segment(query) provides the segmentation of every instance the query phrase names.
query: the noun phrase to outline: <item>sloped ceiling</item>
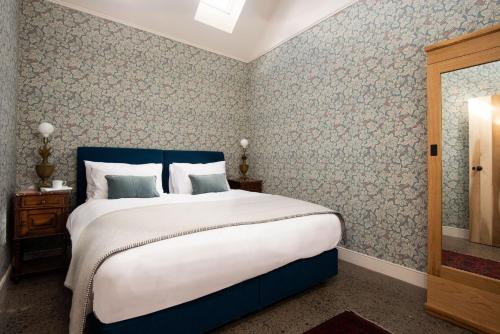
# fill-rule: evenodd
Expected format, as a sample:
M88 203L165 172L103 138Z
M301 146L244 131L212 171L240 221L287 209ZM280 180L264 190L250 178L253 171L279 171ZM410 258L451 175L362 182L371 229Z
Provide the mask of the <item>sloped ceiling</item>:
M357 1L351 0L247 0L232 34L230 34L194 20L195 13L200 0L49 0L49 1L140 29L213 52L245 62L250 62L315 24Z

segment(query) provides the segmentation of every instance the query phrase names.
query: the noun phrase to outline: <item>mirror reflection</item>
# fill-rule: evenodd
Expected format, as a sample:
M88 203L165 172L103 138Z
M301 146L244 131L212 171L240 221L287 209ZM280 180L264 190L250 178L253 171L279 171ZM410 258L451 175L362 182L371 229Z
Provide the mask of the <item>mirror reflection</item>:
M443 239L442 264L500 280L500 61L490 63L442 74L442 81L442 209Z

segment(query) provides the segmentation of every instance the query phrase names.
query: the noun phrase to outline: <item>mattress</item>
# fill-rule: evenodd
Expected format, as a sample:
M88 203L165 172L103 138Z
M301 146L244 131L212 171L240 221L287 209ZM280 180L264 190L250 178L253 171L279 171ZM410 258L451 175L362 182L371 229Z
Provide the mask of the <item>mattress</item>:
M111 323L151 313L196 299L273 270L296 260L315 256L336 246L341 239L341 226L338 217L334 215L314 215L263 224L238 226L192 234L146 245L119 253L107 259L99 268L94 278L93 291L93 310L96 317L103 323ZM76 208L69 217L67 225L74 248L86 226L100 216L120 209L170 203L205 201L223 201L229 199L269 195L238 190L232 190L227 192L196 195L165 194L158 198L146 199L94 200L85 203Z

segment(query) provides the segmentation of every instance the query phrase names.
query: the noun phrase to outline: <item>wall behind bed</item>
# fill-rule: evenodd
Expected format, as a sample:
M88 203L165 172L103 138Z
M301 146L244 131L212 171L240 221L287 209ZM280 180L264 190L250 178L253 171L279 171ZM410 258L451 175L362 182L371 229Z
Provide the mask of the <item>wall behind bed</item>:
M38 123L43 120L53 123L56 129L53 139L53 161L57 162L55 177L67 180L74 186L76 171L76 146L110 146L173 149L216 150L224 151L231 171L237 172L238 146L246 115L247 64L126 26L45 1L26 0L22 2L20 33L20 81L18 95L18 118L17 183L19 188L38 182L33 166L39 161L37 150L40 139L36 131Z
M15 133L16 125L16 91L17 69L17 24L18 4L17 0L8 0L4 1L0 1L0 107L0 169L1 173L0 182L0 281L2 278L9 262L9 257L7 245L7 218L11 210L11 197L15 189L16 157L16 137Z
M426 60L423 48L429 44L498 23L500 12L499 1L457 0L450 1L366 0L356 3L251 63L250 156L254 175L265 179L265 191L287 195L327 205L343 213L347 222L347 248L420 270L426 265L427 186L426 161Z

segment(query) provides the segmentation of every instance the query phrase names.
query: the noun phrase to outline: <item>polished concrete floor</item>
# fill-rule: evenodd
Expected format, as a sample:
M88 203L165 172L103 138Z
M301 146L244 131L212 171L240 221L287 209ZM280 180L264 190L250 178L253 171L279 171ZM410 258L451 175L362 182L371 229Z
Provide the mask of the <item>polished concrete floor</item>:
M467 239L457 238L447 236L443 236L442 240L443 242L443 249L453 251L462 254L473 256L498 262L500 262L500 247L496 247L472 242Z
M319 286L281 302L264 310L241 319L215 331L220 334L247 333L275 333L300 334L348 308L394 333L434 333L438 334L453 333L470 333L465 330L430 316L424 312L425 290L344 262L340 262L340 272L338 276ZM18 333L49 334L67 333L71 293L63 287L64 274L60 273L53 273L24 279L19 284L8 283L5 292L0 301L0 333Z

